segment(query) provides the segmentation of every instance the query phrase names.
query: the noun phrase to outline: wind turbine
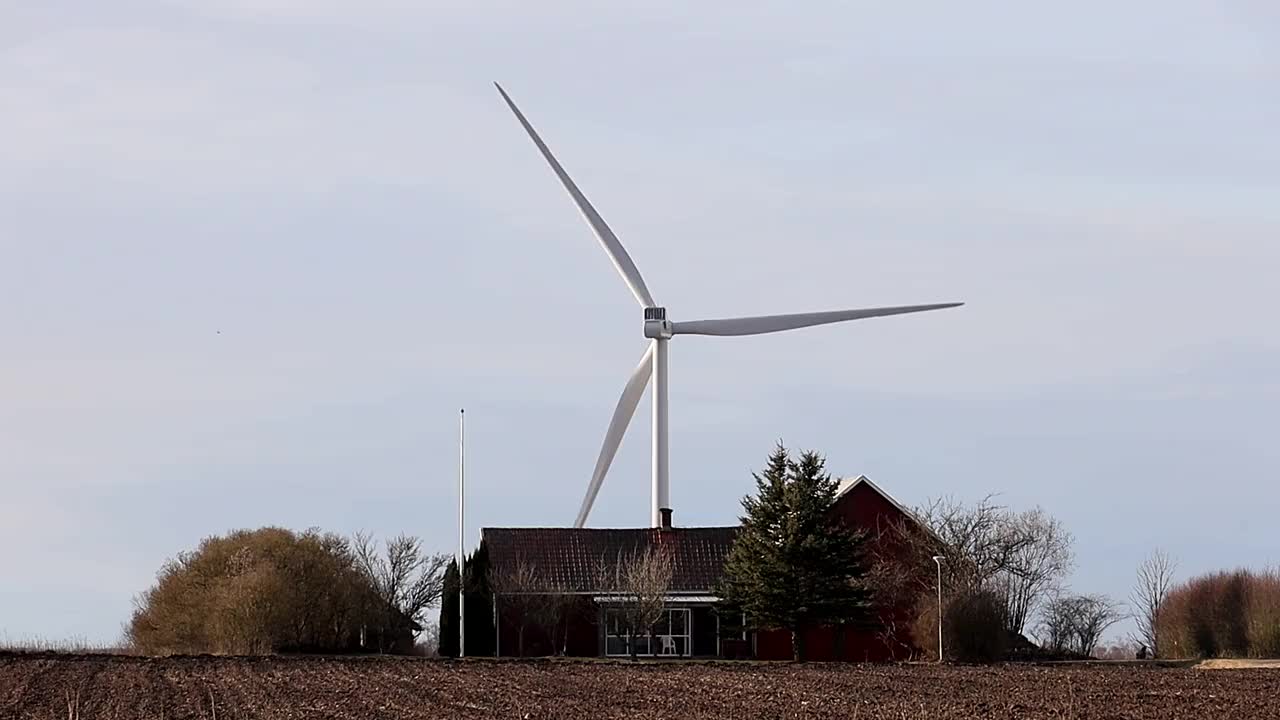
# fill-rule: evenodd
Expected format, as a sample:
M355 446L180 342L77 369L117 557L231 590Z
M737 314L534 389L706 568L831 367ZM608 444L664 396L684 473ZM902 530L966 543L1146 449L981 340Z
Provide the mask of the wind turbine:
M948 303L676 322L669 321L665 308L655 302L637 268L616 236L572 180L525 117L502 87L495 83L499 92L572 198L625 282L643 309L644 317L643 333L651 342L626 385L616 406L574 526L579 528L584 525L606 474L648 383L652 380L652 449L651 526L661 527L663 510L669 511L668 390L668 343L676 335L742 336L771 333L851 320L919 312L955 307L964 303Z

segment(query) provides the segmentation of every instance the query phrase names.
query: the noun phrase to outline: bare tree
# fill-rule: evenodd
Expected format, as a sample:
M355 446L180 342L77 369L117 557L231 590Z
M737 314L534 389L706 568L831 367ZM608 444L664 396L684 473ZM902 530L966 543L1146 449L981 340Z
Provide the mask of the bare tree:
M1017 539L1009 545L1012 549L1006 567L995 577L995 587L1004 600L1006 629L1021 635L1030 616L1054 589L1074 565L1073 536L1062 523L1038 507L1028 511L1009 515L1007 534Z
M388 634L393 633L406 620L421 624L425 621L424 612L440 599L444 584L444 574L452 558L444 554L427 554L422 551L420 541L415 537L401 534L385 542L385 555L378 552L378 545L372 536L364 533L357 533L353 539L352 550L356 567L371 587L377 607L376 614L382 621L379 630L379 651L387 650Z
M1041 644L1047 649L1057 652L1069 651L1084 656L1091 656L1105 631L1125 617L1122 606L1103 595L1073 595L1055 597L1047 602L1041 617L1039 636Z
M1078 620L1075 633L1076 645L1074 649L1082 655L1091 656L1105 631L1125 617L1124 607L1103 595L1089 595L1080 597Z
M559 655L566 655L571 614L577 606L575 595L558 592L547 592L542 594L532 608L532 617L536 624L545 630L552 645L552 654Z
M896 529L898 545L906 545L911 552L898 554L890 563L878 563L872 574L879 583L893 587L891 598L910 588L908 578L913 578L916 592L927 590L931 555L941 554L947 557L947 577L950 593L983 589L996 593L1005 605L1006 630L1022 634L1030 617L1055 589L1074 564L1073 537L1063 524L1040 508L1016 512L996 503L991 494L971 506L950 497L935 499L916 511L921 521L932 530L932 534L913 531L906 522Z
M1145 645L1153 656L1159 657L1158 616L1161 608L1172 586L1177 566L1177 561L1161 549L1156 549L1142 562L1137 571L1136 583L1130 595L1130 601L1134 611L1133 615L1137 625L1137 641Z
M626 554L620 552L614 562L602 561L597 572L597 586L603 592L611 596L611 600L618 605L623 617L627 632L629 652L633 661L637 655L637 637L650 635L652 628L660 618L665 606L665 598L670 588L673 571L673 562L670 553L661 548L651 548Z
M1066 653L1071 646L1073 637L1074 617L1073 607L1067 597L1055 597L1046 602L1040 616L1040 620L1036 630L1036 639L1041 647L1053 653Z
M526 631L530 625L542 628L550 641L553 654L560 655L566 652L568 629L568 615L574 606L574 596L564 592L539 572L537 566L521 555L517 555L513 560L500 566L489 568L489 583L501 607L502 615L512 620L516 626L517 656L524 656Z
M538 606L543 600L543 595L548 589L543 580L539 577L535 566L522 556L517 556L511 562L499 567L490 568L490 583L501 607L515 624L517 639L517 655L523 657L525 653L525 641L526 629L538 614Z
M932 529L941 544L941 552L948 557L949 575L957 589L982 588L1013 565L1018 555L1033 539L1022 533L1012 520L1009 509L994 502L994 496L989 495L971 507L952 497L934 499L917 511L922 521Z

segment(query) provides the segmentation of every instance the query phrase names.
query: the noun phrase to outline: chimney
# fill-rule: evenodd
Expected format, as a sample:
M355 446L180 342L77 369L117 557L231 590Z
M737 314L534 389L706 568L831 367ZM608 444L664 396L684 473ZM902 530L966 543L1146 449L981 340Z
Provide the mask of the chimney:
M661 529L668 530L673 528L672 519L672 514L673 512L671 508L660 508L661 524Z

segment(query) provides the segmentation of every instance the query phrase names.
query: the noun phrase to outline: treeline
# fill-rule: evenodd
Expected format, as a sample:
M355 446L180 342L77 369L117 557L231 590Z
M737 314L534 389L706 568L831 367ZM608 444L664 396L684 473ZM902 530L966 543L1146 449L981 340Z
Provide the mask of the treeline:
M1173 658L1202 658L1225 657L1280 658L1280 571L1273 570L1258 572L1243 569L1227 572L1218 572L1193 578L1170 589L1155 613L1155 626L1161 656Z
M426 609L440 599L447 556L424 554L417 539L403 535L387 541L383 552L371 537L358 534L351 539L314 530L301 533L279 528L263 528L207 538L193 551L180 554L163 566L154 585L135 600L136 607L126 631L126 639L135 651L148 654L260 654L280 652L412 652Z

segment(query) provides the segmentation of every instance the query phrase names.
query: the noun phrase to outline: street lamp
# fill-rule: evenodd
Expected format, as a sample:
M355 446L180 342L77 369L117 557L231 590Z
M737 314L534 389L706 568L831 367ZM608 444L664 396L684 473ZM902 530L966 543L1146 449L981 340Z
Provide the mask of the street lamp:
M937 591L938 613L938 661L940 664L943 660L943 616L942 593L942 586L941 563L946 559L945 556L936 555L931 558L937 566Z

